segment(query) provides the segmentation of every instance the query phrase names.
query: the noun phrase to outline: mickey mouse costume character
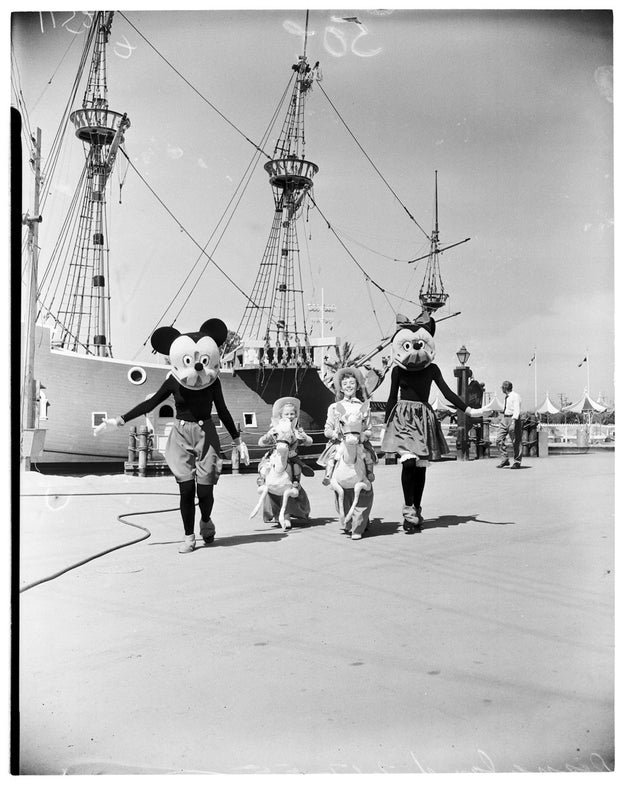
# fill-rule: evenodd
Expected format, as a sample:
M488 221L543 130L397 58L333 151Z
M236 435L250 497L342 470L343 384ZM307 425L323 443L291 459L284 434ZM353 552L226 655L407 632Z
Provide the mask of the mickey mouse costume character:
M397 315L398 329L392 340L392 350L394 366L391 372L391 385L385 413L386 430L382 442L382 450L386 453L397 453L402 466L401 480L404 499L403 516L403 527L406 532L420 531L423 520L421 513L421 502L426 479L426 470L430 461L440 460L449 450L435 412L428 402L433 381L447 400L469 416L476 416L477 410L472 409L450 389L444 380L438 366L434 364L435 348L433 337L435 330L435 320L425 311L412 323L402 314Z
M106 419L95 431L96 435L108 426L122 426L127 422L154 409L173 394L177 417L169 436L165 452L166 460L179 486L180 496L180 510L184 527L185 538L178 552L189 553L195 549L195 501L196 491L201 514L200 533L206 544L213 543L216 529L210 517L214 502L213 486L218 482L222 466L219 438L211 416L213 404L220 419L233 439L233 445L239 452L244 463L249 464L249 454L224 400L221 384L218 378L220 359L219 347L226 341L228 329L223 321L213 318L204 322L198 331L182 334L173 327L159 327L150 338L155 351L167 356L172 369L161 387L154 395L119 417Z

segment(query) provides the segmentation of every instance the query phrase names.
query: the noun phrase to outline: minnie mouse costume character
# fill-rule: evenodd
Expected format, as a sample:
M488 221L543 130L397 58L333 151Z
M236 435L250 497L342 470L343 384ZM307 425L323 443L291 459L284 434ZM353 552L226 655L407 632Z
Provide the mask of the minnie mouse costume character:
M154 395L117 418L109 418L96 428L95 435L110 425L122 426L127 422L154 409L172 394L175 402L176 419L169 436L165 452L166 460L179 486L180 496L180 509L184 527L185 539L178 552L189 553L195 549L195 501L196 491L201 514L200 533L206 544L213 543L216 529L210 517L214 501L213 486L218 481L222 466L219 438L211 418L213 403L220 419L233 439L234 448L238 450L244 463L249 464L249 455L226 405L219 379L220 347L227 338L227 326L219 319L209 319L202 324L199 331L182 334L173 327L159 327L151 337L151 343L156 352L167 355L171 370L161 387Z
M386 429L382 443L382 450L386 453L397 453L402 466L401 478L404 501L402 513L404 520L403 527L406 532L420 531L423 520L421 513L421 503L426 477L426 469L430 461L436 461L449 452L439 421L428 401L433 381L447 400L469 416L475 416L476 410L471 409L445 382L438 366L433 363L435 348L433 337L435 330L435 321L425 310L413 323L401 314L397 316L398 329L392 340L392 350L394 365L391 374L391 385L385 413Z

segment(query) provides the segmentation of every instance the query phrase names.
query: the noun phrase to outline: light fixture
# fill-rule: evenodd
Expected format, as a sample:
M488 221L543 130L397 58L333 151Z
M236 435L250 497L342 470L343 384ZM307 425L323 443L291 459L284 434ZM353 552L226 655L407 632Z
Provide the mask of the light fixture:
M467 362L470 356L470 353L463 344L456 354L458 360L463 367Z

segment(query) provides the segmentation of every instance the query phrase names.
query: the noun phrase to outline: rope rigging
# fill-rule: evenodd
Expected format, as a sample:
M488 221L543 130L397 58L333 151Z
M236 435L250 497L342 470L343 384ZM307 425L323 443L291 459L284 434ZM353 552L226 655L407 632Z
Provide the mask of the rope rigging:
M176 323L177 319L192 295L196 290L198 284L211 261L216 264L210 255L206 253L206 249L224 220L225 224L211 254L216 251L246 191L260 156L259 149L255 148L254 152L227 205L196 260L189 272L150 332L150 334L162 323L166 315L175 302L197 266L204 257L208 257L192 286L188 295L176 313L172 325ZM269 124L262 137L263 144L268 138L281 105L292 81L291 77L280 99ZM254 307L260 307L245 293L240 288L239 290ZM236 198L236 203L228 217L228 213ZM142 347L146 345L150 337L143 342ZM165 206L163 202L159 198L159 202ZM172 213L165 207L171 215ZM184 232L183 227L179 224Z
M388 291L373 279L356 259L338 235L312 196L309 193L309 197L312 203L322 217L328 228L336 238L341 246L356 265L361 272L381 293L394 297L398 299L418 306L419 303Z
M430 240L430 236L416 220L391 186L366 152L358 140L347 125L345 121L334 105L322 86L319 85L321 91L326 98L339 119L346 129L358 147L377 173L404 210L410 219L421 231Z
M213 104L188 80L182 74L137 28L125 15L122 11L118 11L118 13L133 29L153 50L182 80L186 84L205 102L230 126L248 142L254 146L257 151L269 160L270 156L258 145L252 140L239 128L231 121Z
M135 31L153 50L186 84L239 134L255 148L259 155L263 155L271 161L271 156L264 152L263 145L267 139L266 135L260 144L256 144L239 128L231 121L188 80L138 29L126 16L123 12L118 12ZM317 82L323 94L341 122L365 157L407 214L412 222L418 227L429 241L431 237L416 220L383 175L350 129L330 98L319 82ZM408 298L388 292L383 287L370 277L347 248L341 239L322 213L311 194L309 194L310 199L325 220L328 226L344 249L359 268L367 281L371 282L383 295L390 309L395 310L388 299L389 295L402 301L419 306L420 304ZM236 287L254 307L261 307L256 303L238 287ZM208 261L196 281L196 285L208 265ZM243 317L236 331L240 330L245 317ZM306 50L307 34L304 41L304 54ZM184 303L176 315L177 319L183 308ZM180 290L175 295L179 296ZM213 261L209 255L209 261ZM306 18L308 22L308 11Z
M195 239L160 197L149 184L130 160L124 150L121 150L131 168L165 210L173 219L180 228L183 233L187 235L192 242L198 247L202 255L206 257L243 296L254 305L248 296L225 271L215 261L202 247L199 242Z
M199 250L199 255L153 329L161 323L188 284L192 281L191 290L175 313L174 324L179 317L209 266L211 262L228 281L245 299L251 308L258 309L264 307L242 289L214 259L213 255L219 246L249 185L254 170L262 155L271 162L271 157L264 149L280 108L275 110L270 122L259 143L254 142L236 124L231 121L182 74L148 39L128 18L122 11L117 12L176 75L235 131L254 147L254 153L225 209L203 248L136 168L122 146L120 150L126 160L126 169L119 181L119 200L121 204L121 193L130 167L148 190ZM387 290L369 275L350 250L320 209L311 191L302 195L307 197L317 210L329 229L364 277L372 312L378 327L382 331L373 300L371 286L375 287L383 296L391 311L395 311L389 297L418 306L419 302ZM86 62L96 26L92 25L88 32L81 58L81 65L73 85L70 97L63 113L63 119L57 132L42 180L49 181L56 169L59 160L61 143ZM430 241L430 236L420 225L385 178L346 123L327 93L318 82L321 91L355 143L410 219ZM40 292L44 292L42 287L57 274L60 262L58 255L54 254L50 259L42 278ZM59 286L57 281L56 288L49 290L41 300L43 309L51 315ZM370 251L386 258L391 259L350 237L353 242ZM50 82L69 51L69 46L51 77ZM42 202L42 208L50 191L46 185ZM291 83L291 78L277 107L282 103ZM210 253L206 250L216 237L215 243ZM301 258L297 255L300 277L301 281ZM304 41L304 54L306 50L307 35ZM303 289L300 293L303 307ZM308 26L308 11L305 19ZM143 342L144 347L149 339ZM197 270L203 260L203 265Z

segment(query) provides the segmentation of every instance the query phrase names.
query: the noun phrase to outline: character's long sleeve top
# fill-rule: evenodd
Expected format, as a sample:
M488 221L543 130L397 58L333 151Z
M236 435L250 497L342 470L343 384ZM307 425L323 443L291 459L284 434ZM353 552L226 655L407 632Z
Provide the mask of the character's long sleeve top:
M240 434L226 405L219 379L208 387L198 390L192 390L184 387L170 374L154 395L131 409L121 417L126 422L151 411L173 394L177 418L189 422L206 421L210 419L213 405L219 418L233 439L237 438Z
M407 371L395 365L391 373L391 385L385 412L385 423L388 423L400 395L402 400L423 402L427 403L429 399L431 386L434 381L446 400L464 412L467 408L467 404L455 393L449 387L444 380L437 364L431 364L420 371Z

